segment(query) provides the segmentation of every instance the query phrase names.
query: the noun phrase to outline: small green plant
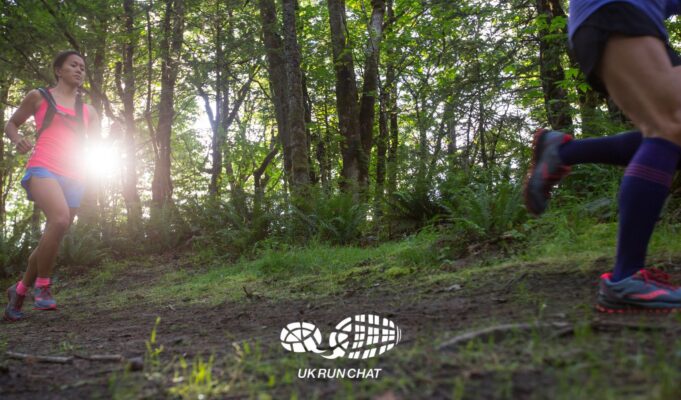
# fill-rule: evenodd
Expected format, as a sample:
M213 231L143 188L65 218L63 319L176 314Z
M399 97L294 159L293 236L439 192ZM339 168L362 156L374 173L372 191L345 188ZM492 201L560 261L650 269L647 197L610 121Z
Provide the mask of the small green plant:
M146 343L145 365L145 369L151 372L158 371L161 366L160 356L163 351L163 345L159 345L157 341L157 329L160 323L161 319L160 317L157 317L153 328L150 335L150 339Z
M456 377L454 381L454 386L452 392L452 399L458 400L462 400L464 398L465 390L465 383L464 379L461 378L463 377Z
M59 347L60 352L67 354L73 352L74 348L74 345L70 342L67 340L65 340L60 342Z
M4 354L7 349L8 345L8 341L7 337L3 334L4 335L0 335L0 354Z
M172 381L175 385L170 389L170 393L178 396L184 399L204 399L219 394L230 387L220 387L214 378L212 373L214 360L214 356L211 355L208 361L204 361L202 357L195 358L190 368L185 358L181 357L179 361L180 369L176 369Z

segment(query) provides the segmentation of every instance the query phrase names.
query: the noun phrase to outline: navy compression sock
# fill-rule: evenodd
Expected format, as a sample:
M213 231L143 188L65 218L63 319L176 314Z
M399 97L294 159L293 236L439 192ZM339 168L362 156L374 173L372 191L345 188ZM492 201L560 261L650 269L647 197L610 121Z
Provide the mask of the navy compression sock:
M641 132L637 131L632 131L604 137L573 140L562 145L559 149L559 155L564 164L569 165L588 163L598 163L614 165L627 166L641 144L642 138Z
M627 167L621 184L619 196L619 205L620 219L619 224L616 263L612 280L615 282L629 277L645 266L646 251L656 223L669 191L678 161L681 156L681 148L667 140L659 138L645 138L641 143L633 158Z

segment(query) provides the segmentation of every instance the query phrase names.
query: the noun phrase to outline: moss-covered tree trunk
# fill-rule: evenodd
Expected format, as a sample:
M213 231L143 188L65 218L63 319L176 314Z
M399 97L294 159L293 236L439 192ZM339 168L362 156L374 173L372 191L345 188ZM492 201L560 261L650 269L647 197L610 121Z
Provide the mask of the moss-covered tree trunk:
M296 195L304 192L310 181L310 174L308 140L305 125L305 111L303 95L303 85L301 69L301 56L297 39L296 20L296 0L283 0L283 25L288 99L288 123L290 139L291 161L291 188Z
M263 41L265 46L270 86L277 124L279 139L282 145L284 166L284 171L287 179L290 179L292 166L288 117L287 86L286 70L284 56L284 44L278 30L276 7L274 0L259 0L258 3L262 27Z
M556 18L566 18L560 0L537 0L536 5L540 20L544 19L539 32L540 74L544 96L544 102L549 123L553 129L562 130L570 130L572 126L571 108L566 90L560 85L565 79L565 74L561 62L561 58L566 52L565 38L560 34L564 30L556 30L553 23Z
M354 62L352 55L352 47L346 34L347 30L345 0L329 0L328 4L334 67L335 71L336 93L336 103L339 122L339 129L343 139L341 146L342 155L341 186L346 190L355 192L359 189L360 169L360 162L362 150L362 145L359 120L359 110L357 85L355 77Z
M366 58L364 72L362 93L360 103L360 110L359 119L362 148L360 160L359 182L360 186L364 191L367 188L369 180L369 170L373 139L376 97L378 92L380 44L383 36L384 20L386 9L386 4L384 0L371 0L372 10L370 23L368 29L369 36L365 50L365 54Z
M183 45L183 39L185 15L184 0L166 0L165 12L162 31L161 48L161 87L158 122L156 132L156 141L158 149L158 159L155 166L152 184L152 202L158 208L172 203L171 156L171 142L172 124L175 113L174 108L174 92L178 74L180 53Z

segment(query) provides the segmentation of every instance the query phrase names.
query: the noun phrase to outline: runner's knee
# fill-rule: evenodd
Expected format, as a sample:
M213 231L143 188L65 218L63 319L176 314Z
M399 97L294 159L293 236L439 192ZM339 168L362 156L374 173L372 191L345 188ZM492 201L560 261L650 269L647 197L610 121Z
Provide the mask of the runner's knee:
M71 223L70 215L67 211L67 213L61 213L54 216L47 221L48 226L60 233L65 233L68 229Z

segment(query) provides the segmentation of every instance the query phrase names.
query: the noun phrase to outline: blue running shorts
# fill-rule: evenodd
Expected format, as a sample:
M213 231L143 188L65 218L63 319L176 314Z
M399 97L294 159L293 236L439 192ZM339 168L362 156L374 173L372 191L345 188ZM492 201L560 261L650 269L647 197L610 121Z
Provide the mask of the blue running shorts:
M30 178L33 176L40 178L48 178L55 179L59 184L64 194L67 203L70 208L77 208L79 207L85 191L85 186L84 182L56 174L43 167L31 167L27 169L25 174L21 181L21 184L27 192L28 200L32 201L34 200L30 192L29 185Z

